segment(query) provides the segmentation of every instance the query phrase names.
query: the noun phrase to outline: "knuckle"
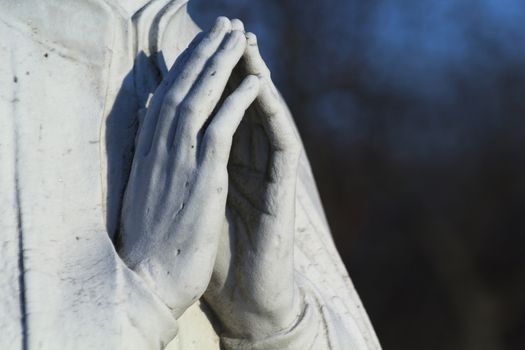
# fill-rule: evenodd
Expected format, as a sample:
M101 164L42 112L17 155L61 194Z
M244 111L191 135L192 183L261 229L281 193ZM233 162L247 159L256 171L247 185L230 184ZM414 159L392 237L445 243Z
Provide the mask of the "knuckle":
M208 47L209 45L209 41L207 38L203 40L203 42L194 49L193 56L198 60L204 59L208 57L210 55L210 51Z
M180 117L179 122L179 134L178 136L182 138L187 142L191 142L192 139L193 141L194 136L198 134L199 130L198 124L194 121L194 118L192 118L188 115L185 115Z
M190 99L185 99L184 101L180 103L179 110L181 116L186 116L184 117L195 115L197 112L197 107L195 103Z
M204 144L203 151L204 149L203 159L216 162L222 163L227 161L229 153L229 146L230 142L221 130L221 128L213 128L207 131Z
M212 72L218 72L218 68L222 66L226 60L227 52L226 52L221 49L210 59L207 69Z
M178 92L174 91L172 92L170 91L166 96L164 100L164 104L165 108L175 109L181 102L182 101L182 97Z
M222 127L214 126L210 126L206 131L206 142L212 147L217 148L221 147L224 143L225 139L225 133Z
M282 114L280 109L278 105L271 103L267 103L263 106L263 110L267 117L271 120L275 119L280 118Z
M228 64L229 63L233 63L233 58L235 54L232 50L224 47L221 47L216 53L210 60L210 67L214 69L218 69L217 68Z

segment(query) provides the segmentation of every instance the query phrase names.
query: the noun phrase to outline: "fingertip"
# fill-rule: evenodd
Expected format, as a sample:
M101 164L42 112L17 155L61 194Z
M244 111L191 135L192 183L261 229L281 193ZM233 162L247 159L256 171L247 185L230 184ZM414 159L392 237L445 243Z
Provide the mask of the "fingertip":
M227 17L221 16L217 18L214 25L211 30L211 33L215 33L219 32L223 30L230 31L232 26L231 22Z
M232 30L235 30L244 31L245 29L243 22L239 19L235 18L236 19L232 19L231 22Z
M223 26L231 23L231 22L227 17L223 16L218 16L215 22L215 25L219 26Z
M257 37L254 33L250 32L247 32L245 35L246 39L248 43L248 45L253 46L257 46Z

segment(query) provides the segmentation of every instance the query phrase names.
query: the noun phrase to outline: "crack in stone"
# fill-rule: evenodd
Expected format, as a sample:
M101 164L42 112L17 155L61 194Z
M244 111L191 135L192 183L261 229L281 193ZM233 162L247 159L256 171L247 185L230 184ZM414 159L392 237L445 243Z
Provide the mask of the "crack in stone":
M24 258L24 238L23 221L21 209L21 202L19 176L19 143L17 109L17 103L13 102L18 100L19 84L16 84L13 88L13 97L11 105L12 116L15 120L14 127L14 177L15 181L14 185L15 195L15 201L17 216L18 244L18 262L19 276L18 280L19 288L19 303L20 311L21 333L21 346L22 350L28 350L28 325L27 318L26 295L25 263ZM14 72L15 62L14 52L11 55L11 64Z

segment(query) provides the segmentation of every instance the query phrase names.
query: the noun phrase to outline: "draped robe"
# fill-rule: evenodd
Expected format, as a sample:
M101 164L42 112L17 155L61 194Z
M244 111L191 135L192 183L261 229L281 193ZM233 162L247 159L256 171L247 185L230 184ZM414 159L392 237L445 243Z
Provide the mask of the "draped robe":
M256 343L220 337L220 329L204 303L198 302L176 321L170 311L118 257L112 243L118 230L120 208L131 162L138 115L145 112L146 101L176 58L200 30L186 12L186 0L0 0L0 141L0 349L134 349L217 349L221 346L228 349L380 349L379 343L333 243L306 156L302 157L299 168L296 211L295 266L297 280L305 294L307 309L291 330Z

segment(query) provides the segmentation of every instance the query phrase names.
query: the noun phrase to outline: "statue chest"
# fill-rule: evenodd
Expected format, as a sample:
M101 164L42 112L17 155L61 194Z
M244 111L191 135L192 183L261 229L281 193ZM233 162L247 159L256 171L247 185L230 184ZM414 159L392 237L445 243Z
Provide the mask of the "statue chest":
M16 189L16 195L21 215L28 230L36 229L48 232L45 236L52 232L58 236L80 230L98 229L101 224L101 125L103 121L108 82L107 60L112 34L110 15L105 9L97 7L89 2L71 1L68 11L55 9L50 5L39 5L35 2L23 2L3 5L0 20L1 56L4 63L0 69L0 75L3 82L0 92L2 112L0 116L2 138L6 140L0 151L3 162L1 172L6 182L12 181L10 188ZM86 20L85 16L75 14L74 10L83 11L82 6L91 6L89 13L100 15L97 19ZM86 40L79 40L81 31L85 34ZM24 9L25 5L31 5L31 9Z
M73 309L84 315L95 306L86 291L97 290L100 295L107 295L108 303L115 298L116 284L114 255L107 235L116 232L120 203L132 154L138 105L132 73L136 48L131 41L130 21L120 17L101 1L79 0L49 2L21 0L3 3L0 7L0 82L0 208L1 254L5 273L0 282L0 298L14 301L3 306L2 313L6 315L0 322L0 327L8 334L19 334L21 311L16 295L24 288L30 315L31 333L47 337L52 344L54 333L46 328L51 320L59 320ZM205 338L218 347L218 340L205 315L197 308L180 327L188 326L179 344L193 344L203 334L211 334ZM101 319L112 319L118 314L108 306L91 315L95 324ZM23 253L25 286L19 285L20 249Z

